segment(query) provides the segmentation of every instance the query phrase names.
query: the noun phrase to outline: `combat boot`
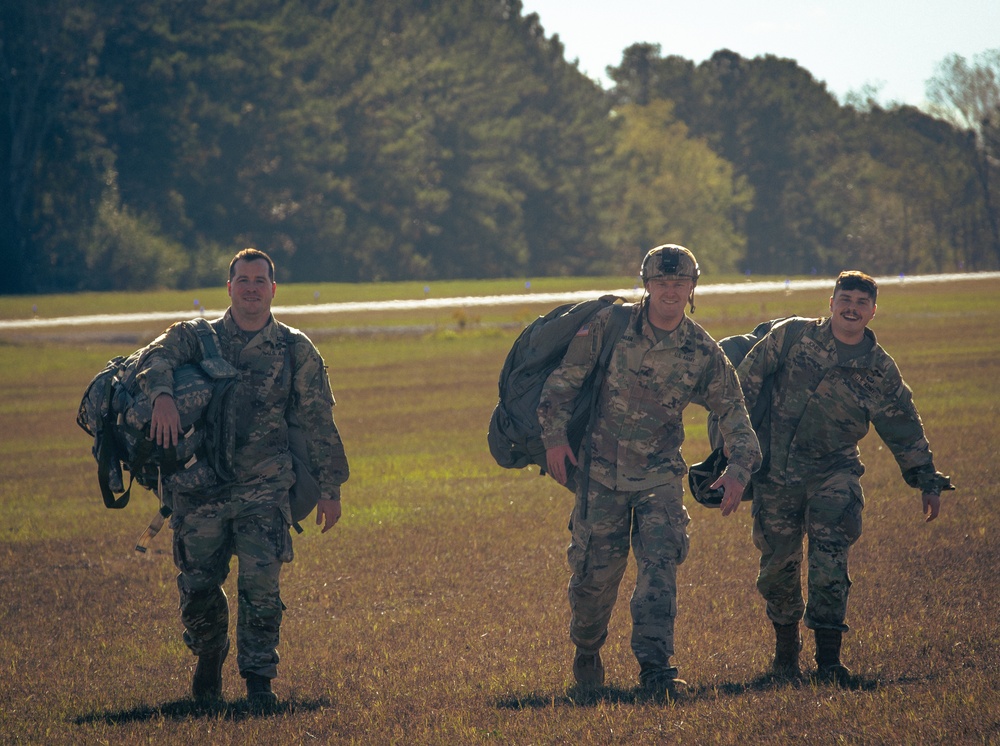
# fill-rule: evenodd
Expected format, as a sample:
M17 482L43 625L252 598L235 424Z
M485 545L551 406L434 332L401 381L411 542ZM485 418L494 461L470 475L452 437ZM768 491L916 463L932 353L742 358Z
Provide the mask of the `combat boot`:
M799 631L799 625L797 622L792 624L784 625L773 623L776 637L775 654L772 664L772 675L783 678L796 679L802 675L799 666L799 656L802 646L802 641Z
M277 697L272 691L270 678L254 673L245 674L247 693L247 699L251 709L257 712L271 712L276 709L278 702Z
M816 645L816 653L815 657L818 667L816 678L820 683L833 683L839 686L846 686L849 682L851 674L850 670L840 662L840 653L842 641L842 634L841 630L823 629L816 629L815 633Z
M228 638L223 647L216 651L198 656L198 661L192 681L192 695L195 702L206 703L222 700L222 668L229 651L230 645Z
M578 685L588 687L603 687L605 678L605 671L600 653L584 653L578 647L573 662L573 674Z
M642 663L640 671L640 690L647 698L658 701L676 701L678 692L687 688L687 682L677 677L677 669L673 667L664 668L660 666L654 666Z

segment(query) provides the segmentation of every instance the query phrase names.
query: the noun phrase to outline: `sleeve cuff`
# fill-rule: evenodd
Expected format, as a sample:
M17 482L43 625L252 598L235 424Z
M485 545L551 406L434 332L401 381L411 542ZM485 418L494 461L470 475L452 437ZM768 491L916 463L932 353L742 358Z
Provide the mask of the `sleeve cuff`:
M546 449L550 449L558 446L569 445L569 440L565 433L558 433L560 434L546 435L542 434L542 442Z
M744 487L749 483L751 473L748 469L733 463L729 463L724 471L724 475L734 478Z

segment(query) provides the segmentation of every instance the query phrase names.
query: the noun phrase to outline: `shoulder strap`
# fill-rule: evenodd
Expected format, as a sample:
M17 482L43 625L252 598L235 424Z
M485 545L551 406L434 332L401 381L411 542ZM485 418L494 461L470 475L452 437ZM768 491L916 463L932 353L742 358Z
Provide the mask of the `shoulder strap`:
M608 323L605 328L601 352L598 363L598 371L605 371L614 348L626 329L631 315L630 309L623 305L615 304L612 308Z
M808 319L794 317L786 323L787 328L783 342L779 359L779 368L783 366L792 345L802 337L808 323Z
M233 378L238 377L238 372L222 355L218 335L213 325L204 318L198 317L188 322L197 335L202 354L201 368L214 379Z
M609 362L614 349L628 325L632 311L624 305L614 304L604 331L601 350L594 374L594 380L591 390L590 415L585 435L585 444L583 458L580 470L579 485L577 493L577 502L582 520L586 518L592 438L592 433L597 419L599 395Z
M761 426L765 418L770 416L771 398L775 379L784 365L789 352L794 343L801 338L804 333L808 320L794 317L787 321L785 333L778 359L778 365L774 372L766 377L763 381L753 409L750 413L751 424L756 432Z

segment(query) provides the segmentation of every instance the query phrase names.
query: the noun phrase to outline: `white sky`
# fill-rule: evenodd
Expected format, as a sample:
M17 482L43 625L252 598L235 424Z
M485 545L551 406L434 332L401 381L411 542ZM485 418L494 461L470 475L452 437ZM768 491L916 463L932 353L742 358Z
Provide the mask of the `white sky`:
M768 54L795 60L842 101L848 92L858 92L869 83L879 89L877 98L882 104L903 103L919 106L923 102L926 81L934 76L939 62L951 54L960 54L971 62L975 54L1000 47L1000 0L757 0L529 0L522 0L524 16L537 12L548 39L558 34L568 61L579 60L579 70L610 88L604 68L620 65L623 50L634 43L660 43L662 56L677 55L699 64L720 49L729 49L748 59Z

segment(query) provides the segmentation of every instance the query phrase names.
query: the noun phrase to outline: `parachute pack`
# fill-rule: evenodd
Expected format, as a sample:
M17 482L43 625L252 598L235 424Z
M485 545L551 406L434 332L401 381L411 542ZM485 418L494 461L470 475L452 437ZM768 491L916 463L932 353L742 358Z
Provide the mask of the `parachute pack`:
M609 306L614 306L611 319L605 330L601 354L595 369L584 383L577 397L568 430L570 445L576 453L590 429L600 387L613 347L624 331L630 315L629 309L619 304L624 300L613 295L606 295L599 298L578 303L561 305L529 324L516 339L505 360L498 379L499 399L491 417L488 433L488 442L491 454L501 468L520 469L532 464L539 466L543 475L546 471L546 450L542 440L537 414L542 388L549 375L560 364L571 341L582 326L590 321L597 312ZM566 485L572 491L578 486L571 466Z
M154 492L161 500L161 519L169 515L170 507L164 503L164 492L172 490L207 492L231 482L235 437L232 407L227 405L239 372L220 355L217 333L206 319L186 321L196 331L203 355L200 363L181 366L174 372L174 398L181 420L181 434L175 447L162 448L148 437L153 404L137 384L136 377L148 353L149 346L142 348L127 356L114 357L90 382L81 400L77 418L78 425L94 439L92 451L98 466L98 479L105 507L119 510L128 504L133 481ZM124 483L124 470L130 474L128 488Z
M708 417L708 433L712 453L702 462L689 467L688 479L690 490L696 501L707 507L717 508L721 506L722 494L721 489L711 490L709 486L717 480L729 463L723 451L724 442L718 427L718 418L711 412ZM738 367L749 351L777 325L786 321L788 325L780 353L778 370L780 370L793 343L803 335L807 320L796 317L784 317L761 323L747 334L730 336L719 341L720 346L734 367ZM751 423L760 441L763 461L759 471L766 471L768 460L766 435L769 430L771 399L774 381L778 371L765 378L753 409L749 414ZM752 500L752 490L749 483L742 497L743 501Z

